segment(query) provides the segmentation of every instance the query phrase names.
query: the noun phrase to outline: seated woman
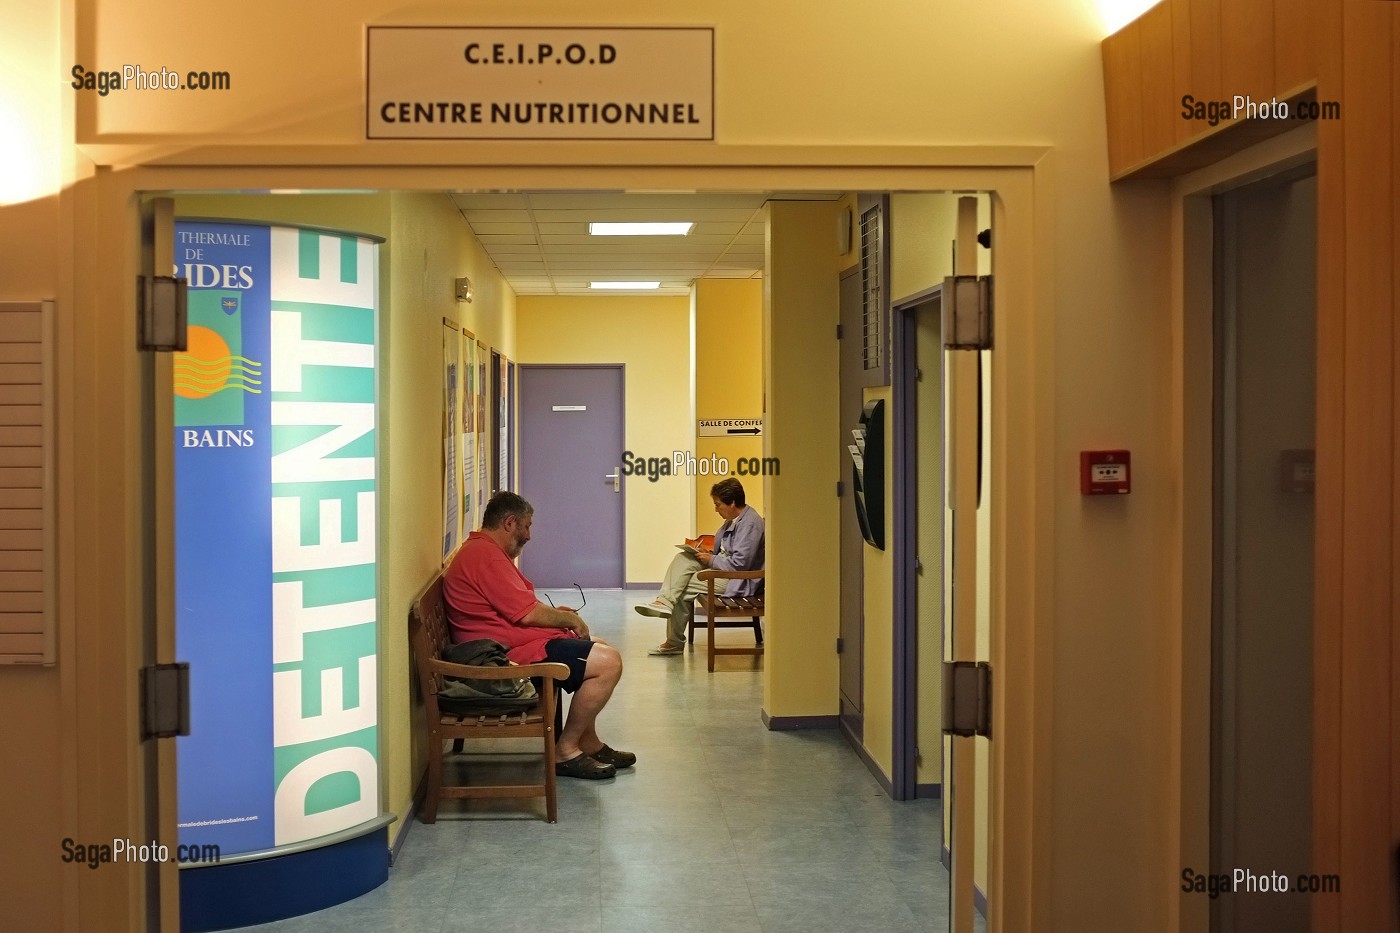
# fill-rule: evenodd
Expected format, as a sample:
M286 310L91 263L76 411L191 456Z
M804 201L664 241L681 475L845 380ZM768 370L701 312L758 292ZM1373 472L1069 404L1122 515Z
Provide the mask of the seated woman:
M684 649L688 604L707 590L706 584L694 578L702 569L744 571L764 569L764 520L754 509L746 505L744 489L738 479L728 478L713 485L711 495L715 510L724 521L716 535L713 551L679 552L669 566L660 592L650 603L633 607L642 615L668 619L666 641L648 652L650 656L671 656L680 654ZM763 581L758 579L730 580L724 596L749 596L761 592Z

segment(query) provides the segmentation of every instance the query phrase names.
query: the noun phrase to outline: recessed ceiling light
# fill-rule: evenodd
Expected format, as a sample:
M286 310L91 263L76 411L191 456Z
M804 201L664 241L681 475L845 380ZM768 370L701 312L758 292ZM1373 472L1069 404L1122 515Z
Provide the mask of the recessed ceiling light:
M610 236L672 236L687 235L694 226L693 222L589 222L589 231L591 235Z
M614 290L650 290L659 288L660 281L593 281L589 283L591 289Z

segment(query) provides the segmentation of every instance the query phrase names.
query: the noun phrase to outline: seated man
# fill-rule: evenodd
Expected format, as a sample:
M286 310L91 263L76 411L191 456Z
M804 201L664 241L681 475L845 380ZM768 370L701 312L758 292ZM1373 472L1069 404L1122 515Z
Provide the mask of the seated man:
M685 642L688 603L707 591L707 585L694 577L702 569L741 571L759 570L765 567L764 521L754 509L746 505L744 489L738 479L728 478L715 484L710 491L715 510L725 522L716 534L714 552L700 551L693 555L685 551L679 552L669 566L660 592L651 603L634 607L639 614L668 619L667 636L663 643L648 652L653 656L672 656L682 653ZM751 596L762 591L762 579L729 580L723 596Z
M481 531L472 532L456 554L444 577L444 595L454 643L487 637L506 646L509 660L522 664L550 661L566 664L571 672L561 687L574 695L562 733L556 738L557 775L591 779L607 778L636 762L636 755L610 748L596 735L595 722L621 677L621 656L612 646L590 638L588 626L574 609L544 605L536 598L534 588L513 562L530 538L533 507L519 495L504 490L492 496L485 510Z

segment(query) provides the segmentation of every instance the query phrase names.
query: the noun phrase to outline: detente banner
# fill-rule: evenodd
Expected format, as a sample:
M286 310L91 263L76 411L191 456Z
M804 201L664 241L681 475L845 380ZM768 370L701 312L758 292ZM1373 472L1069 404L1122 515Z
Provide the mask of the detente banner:
M373 238L284 226L181 220L175 225L176 274L189 282L188 349L173 358L177 659L190 663L190 734L178 743L178 824L181 845L218 845L223 858L272 850L349 830L380 816L377 707L376 490L378 244Z

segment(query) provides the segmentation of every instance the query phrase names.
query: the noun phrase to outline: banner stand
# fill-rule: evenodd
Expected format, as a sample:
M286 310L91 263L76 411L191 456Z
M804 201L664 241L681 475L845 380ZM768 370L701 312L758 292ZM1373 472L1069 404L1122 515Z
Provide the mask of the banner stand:
M386 881L388 874L388 827L396 818L387 815L343 836L342 841L326 844L317 839L315 847L283 854L277 852L253 854L242 860L209 865L183 865L180 875L181 933L203 933L268 923L325 909L366 894Z
M176 740L179 845L201 857L180 870L182 930L203 931L258 924L318 910L364 894L388 879L388 817L381 809L381 741L378 723L378 342L380 238L323 229L242 221L181 219L175 221L175 274L189 280L188 347L173 359L176 656L190 665L190 733Z

